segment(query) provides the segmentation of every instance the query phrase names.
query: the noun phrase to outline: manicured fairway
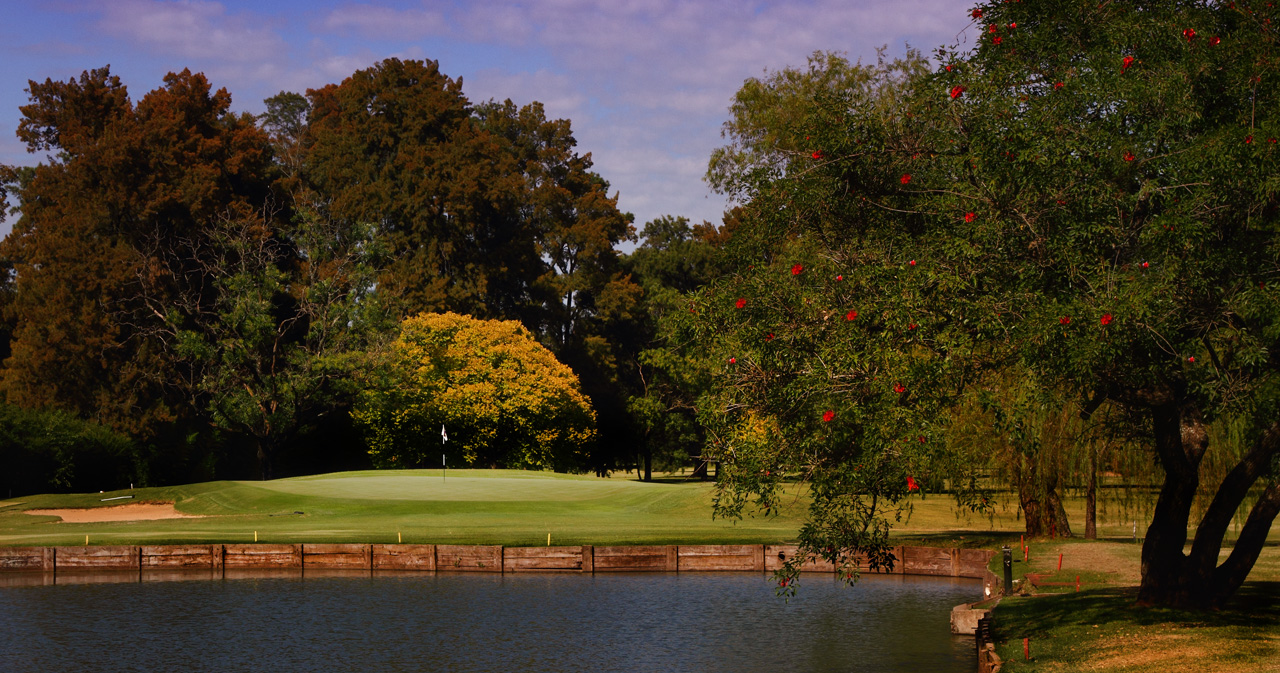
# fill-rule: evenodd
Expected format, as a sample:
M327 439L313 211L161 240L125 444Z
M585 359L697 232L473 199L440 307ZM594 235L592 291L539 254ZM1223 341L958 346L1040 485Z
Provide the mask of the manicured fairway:
M602 479L593 477L503 470L451 470L443 478L439 470L340 473L265 482L218 482L97 494L41 495L0 502L0 545L84 544L87 534L90 544L254 541L255 530L260 542L396 542L525 545L556 544L731 543L772 542L795 539L804 503L797 500L782 516L729 521L711 519L711 483L643 483L622 478ZM180 513L203 517L150 521L75 524L60 522L56 517L26 515L27 509L107 506L138 501L173 501ZM134 499L102 501L118 495L134 495Z

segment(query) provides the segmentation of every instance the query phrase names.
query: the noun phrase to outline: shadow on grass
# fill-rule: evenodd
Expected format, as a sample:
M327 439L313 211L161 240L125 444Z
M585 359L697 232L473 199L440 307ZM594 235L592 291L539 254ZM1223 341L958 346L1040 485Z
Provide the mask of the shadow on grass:
M1137 588L1096 589L1073 593L1004 600L995 613L994 625L997 640L1009 640L1030 637L1035 640L1079 628L1100 628L1105 633L1121 626L1175 625L1181 627L1242 627L1250 629L1273 629L1280 620L1280 582L1250 582L1243 586L1224 609L1216 611L1195 611L1156 607L1141 607L1136 604Z

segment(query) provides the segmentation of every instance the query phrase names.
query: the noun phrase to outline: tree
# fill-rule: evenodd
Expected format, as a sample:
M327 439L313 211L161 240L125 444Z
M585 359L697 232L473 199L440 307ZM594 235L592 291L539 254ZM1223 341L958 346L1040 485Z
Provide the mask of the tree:
M372 378L353 415L365 431L375 464L380 467L414 467L432 465L441 428L448 428L449 441L443 450L469 465L580 472L587 463L595 434L595 415L573 372L534 339L533 335L516 321L485 321L452 313L436 314L424 313L404 321L376 376Z
M119 79L103 67L66 82L29 83L31 103L24 107L18 134L32 152L53 152L13 188L22 214L3 244L3 256L13 264L15 292L7 310L14 326L11 356L5 361L2 383L8 400L25 408L55 407L104 424L146 443L162 436L175 442L199 424L177 383L190 375L147 333L156 325L155 317L139 299L138 283L145 278L156 300L206 289L208 279L193 268L171 268L137 251L173 246L222 216L251 213L270 198L273 180L269 141L248 116L230 113L230 95L224 90L213 91L203 75L186 72L166 75L164 87L148 93L134 107Z
M519 212L525 190L524 180L506 141L480 128L461 89L461 82L440 73L437 62L403 61L392 58L355 73L340 84L309 91L310 111L305 138L304 175L321 199L320 208L327 217L340 221L373 223L376 234L389 251L389 264L379 273L379 293L396 300L403 314L452 309L481 317L526 317L530 302L530 287L544 268L536 253L536 233Z
M662 216L646 224L641 234L641 244L625 259L625 266L643 289L645 322L638 332L644 345L636 357L636 375L642 387L631 395L627 407L643 433L641 446L644 480L650 480L655 459L660 469L670 470L688 463L692 457L700 454L706 438L696 417L697 399L708 390L713 365L698 346L675 339L676 317L688 310L687 294L712 281L723 273L721 247L731 233L734 222L733 214L726 214L726 224L719 229L708 223L691 226L685 217Z
M380 251L367 229L329 221L303 206L290 226L281 226L270 217L219 221L178 247L161 247L142 253L169 268L196 269L210 286L177 294L162 292L143 281L140 298L156 318L151 334L170 356L184 363L191 376L184 384L192 404L207 408L212 426L220 431L247 436L254 441L262 479L271 479L280 448L316 420L332 412L349 410L357 391L354 374L366 365L366 350L377 345L380 329L388 328L373 288Z
M810 431L823 437L811 414L822 395L878 428L908 419L926 426L949 402L914 395L963 386L971 372L1023 365L1047 388L1074 393L1086 419L1109 401L1139 421L1166 476L1143 547L1140 601L1197 608L1221 605L1248 575L1280 506L1275 462L1280 446L1274 351L1280 309L1268 277L1276 272L1277 144L1276 9L1259 4L1085 3L1062 0L1048 3L987 3L973 11L983 35L973 51L940 50L937 71L904 81L904 95L867 101L823 94L813 114L786 129L793 145L806 138L812 152L790 154L783 174L748 175L752 232L763 270L705 296L707 315L696 327L743 325L716 342L722 354L739 347L750 365L723 389L808 402ZM1212 418L1249 418L1251 448L1217 488L1197 527L1189 555L1183 551ZM830 335L833 320L848 309L872 318L842 359L809 337L772 356L746 338L767 328L756 315L808 337ZM1258 497L1229 557L1218 563L1225 528L1251 491ZM854 393L887 379L900 391L896 404L876 404ZM813 446L815 482L837 472L822 461L841 455L839 446ZM731 317L725 303L734 292L771 311ZM855 438L900 462L920 452L892 451L888 435L868 443L866 435ZM782 374L754 363L803 362ZM799 271L787 286L777 279L789 261ZM898 340L896 358L870 344Z

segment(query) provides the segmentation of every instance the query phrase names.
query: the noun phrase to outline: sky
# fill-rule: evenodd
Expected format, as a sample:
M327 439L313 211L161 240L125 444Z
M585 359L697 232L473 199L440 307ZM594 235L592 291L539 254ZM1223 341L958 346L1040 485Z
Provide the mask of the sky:
M0 0L0 159L0 164L31 165L40 162L15 136L29 80L67 80L106 64L126 85L134 102L161 85L165 73L186 68L205 73L215 87L232 93L234 111L263 112L263 99L285 90L299 92L336 82L387 57L437 60L443 73L463 80L463 91L474 102L509 99L519 105L540 100L551 118L570 118L580 153L590 153L597 171L619 195L619 208L634 214L637 228L661 214L717 223L728 204L702 181L711 151L724 143L719 133L733 96L746 79L791 66L802 66L814 51L836 51L872 63L880 46L891 56L904 54L908 44L928 54L936 47L972 40L968 3L951 0L820 0L777 2L635 0L411 1L373 0L361 3L312 0L206 2L151 0ZM0 226L0 235L8 232L12 219Z

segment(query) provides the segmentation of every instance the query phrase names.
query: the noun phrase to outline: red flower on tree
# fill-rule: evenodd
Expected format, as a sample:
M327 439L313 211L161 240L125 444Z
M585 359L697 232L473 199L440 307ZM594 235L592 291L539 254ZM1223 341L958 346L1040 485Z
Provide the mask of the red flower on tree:
M728 361L731 364L735 364L736 362L736 357L730 357Z
M835 415L833 410L826 410L821 419L825 422L830 422L834 419Z
M1070 324L1071 320L1072 319L1068 316L1064 316L1059 319L1059 320L1060 325L1066 325Z
M1186 28L1182 33L1186 40L1190 42L1194 40L1196 36L1196 31L1191 28Z
M800 275L804 269L803 265L796 263L791 269L791 273L793 276Z
M1135 156L1130 152L1126 151L1123 159L1127 162L1131 162L1135 160Z
M836 278L837 281L843 281L843 276L841 275L837 275Z
M1000 36L995 36L991 42L995 45L1000 45L1002 42L1002 37Z
M908 262L909 266L916 266L917 262L913 259Z
M819 150L814 150L811 155L813 159L818 160L823 158L823 153Z
M982 18L983 14L983 9L977 8L971 11L971 18L976 19Z
M745 298L740 298L735 302L735 306L738 310L744 308L747 302Z
M1149 264L1147 261L1143 261L1141 265L1142 268L1145 269L1149 268Z
M907 484L908 492L916 491L919 490L919 486L910 474L907 478Z
M1103 326L1109 325L1112 322L1113 318L1111 314L1107 313L1102 316L1100 321Z
M988 32L993 34L997 32L997 27L993 24L988 26Z
M966 90L964 86L957 85L951 89L950 94L951 98L953 99L957 98L962 95L965 90Z
M895 393L901 394L907 390L901 383L896 383L893 389Z
M1210 46L1216 46L1221 43L1221 38L1218 36L1212 36L1209 41Z
M964 219L966 223L971 223L975 220L976 216L974 212L969 212L965 215Z
M1187 360L1189 363L1193 363L1195 362L1195 358L1194 356L1190 356Z
M845 317L847 321L852 321L856 319L859 315L856 310L852 310L848 312Z
M1013 22L1009 24L1009 29L1016 29L1017 27L1017 23L1015 22Z
M1060 81L1056 81L1054 85L1054 89L1061 89L1064 85L1064 83Z
M1245 139L1245 144L1251 144L1253 139L1253 135L1248 135Z
M900 179L900 183L905 185L910 183L911 179L911 174L903 174Z
M1122 63L1122 72L1128 69L1132 65L1135 60L1133 56L1124 56Z
M913 330L917 328L917 324L913 322L909 324L908 329L909 330Z
M774 333L770 332L765 335L765 340L768 341L772 341L775 337Z

